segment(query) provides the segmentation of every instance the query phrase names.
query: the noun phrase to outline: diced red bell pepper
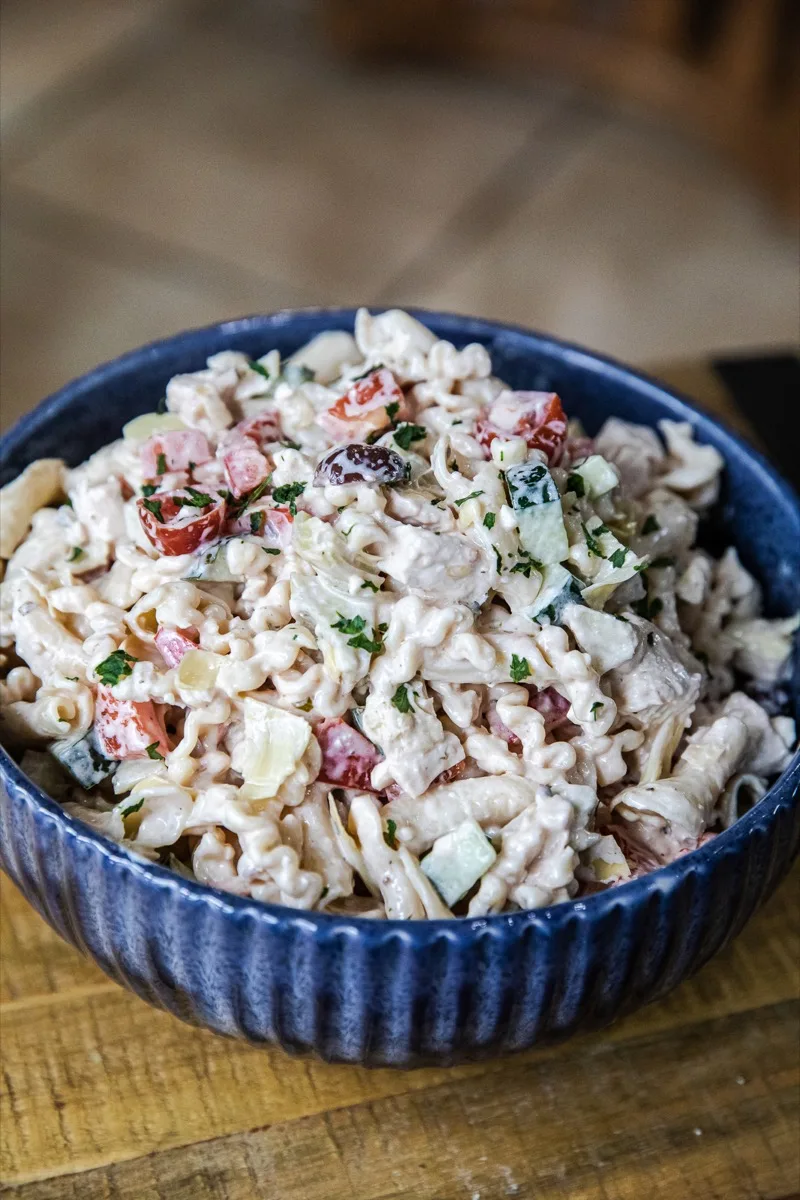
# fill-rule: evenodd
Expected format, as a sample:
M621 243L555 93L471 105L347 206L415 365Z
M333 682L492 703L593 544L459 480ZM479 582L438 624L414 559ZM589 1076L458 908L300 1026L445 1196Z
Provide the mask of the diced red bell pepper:
M157 493L146 499L138 499L137 505L141 522L148 539L162 554L172 556L192 553L201 546L209 544L220 536L225 522L226 502L213 495L211 505L199 507L195 504L179 502L197 500L185 488L172 492Z
M387 407L396 403L395 419L404 419L405 396L391 371L386 368L379 368L364 378L354 383L345 395L341 397L327 410L320 414L320 423L328 434L337 441L365 441L367 437L388 427L391 422L391 414L387 412Z
M154 745L162 756L169 752L167 733L152 701L135 701L118 699L108 687L98 686L95 702L95 728L104 754L109 758L117 760L148 757L147 748Z
M322 753L323 759L319 777L320 781L340 787L374 791L371 782L371 771L381 760L381 756L374 745L362 734L341 718L333 718L321 722L314 731Z
M151 436L140 448L140 457L145 478L154 479L167 472L180 472L189 471L191 465L199 465L209 461L212 455L207 439L203 434L196 430L171 431Z
M185 654L192 650L197 648L198 638L197 630L191 629L170 629L166 627L160 627L157 632L155 638L155 644L169 668L178 666Z
M550 462L556 462L560 456L567 432L567 420L559 397L556 393L533 392L504 392L477 419L475 437L487 450L496 437L523 437L530 448L544 452Z

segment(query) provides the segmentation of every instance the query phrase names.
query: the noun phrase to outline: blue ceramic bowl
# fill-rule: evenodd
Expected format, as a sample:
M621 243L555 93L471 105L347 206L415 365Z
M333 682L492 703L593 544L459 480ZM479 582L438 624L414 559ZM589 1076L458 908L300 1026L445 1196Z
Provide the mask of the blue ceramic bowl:
M0 752L0 861L25 895L60 935L93 958L108 975L181 1018L227 1034L350 1063L403 1066L450 1062L513 1051L603 1025L663 995L697 969L738 932L787 871L797 851L800 834L800 755L757 807L709 845L646 877L603 894L532 912L453 922L375 922L308 913L227 896L138 859L70 817L33 785L6 754ZM557 390L591 433L611 414L651 425L664 416L692 422L700 441L716 445L728 463L719 520L709 537L736 544L745 563L763 581L769 613L786 615L800 604L800 511L796 497L756 452L651 380L583 350L518 329L447 314L420 313L435 332L459 345L478 340L489 348L496 372L517 388ZM124 356L62 389L19 423L0 443L0 481L5 482L37 456L62 456L74 464L119 434L123 422L155 407L171 375L200 368L209 354L232 347L256 357L274 346L288 353L325 328L352 329L353 311L307 310L239 320L182 334ZM794 704L800 704L800 680L795 679Z

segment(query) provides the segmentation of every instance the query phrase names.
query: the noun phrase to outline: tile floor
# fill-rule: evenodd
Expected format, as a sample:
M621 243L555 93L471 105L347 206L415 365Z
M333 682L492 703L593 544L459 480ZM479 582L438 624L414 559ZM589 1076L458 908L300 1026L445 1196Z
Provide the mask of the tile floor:
M687 358L715 350L793 343L798 337L797 244L754 189L706 150L640 114L620 113L580 99L565 86L543 81L529 87L407 68L358 68L332 59L314 33L314 0L6 0L2 15L0 77L4 165L2 216L2 420L5 426L49 391L93 364L149 339L213 319L293 304L402 302L454 308L533 325L637 362Z

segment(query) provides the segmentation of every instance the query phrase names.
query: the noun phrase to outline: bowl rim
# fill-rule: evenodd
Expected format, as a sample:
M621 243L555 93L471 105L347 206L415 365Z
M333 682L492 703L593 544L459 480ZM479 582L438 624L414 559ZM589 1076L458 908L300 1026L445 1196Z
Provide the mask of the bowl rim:
M33 812L60 827L70 840L98 852L106 862L124 869L138 879L177 894L194 904L204 903L237 919L254 919L273 926L296 922L318 935L349 928L372 940L401 935L430 938L473 936L486 929L517 931L533 926L550 934L577 918L598 920L622 908L646 903L652 895L672 892L706 865L743 850L756 831L764 831L781 810L800 802L800 746L783 773L749 811L707 843L664 866L605 891L532 910L448 919L376 920L355 915L299 909L231 894L182 876L171 869L144 858L74 817L28 778L0 744L0 779L10 783L9 802L15 803L14 792L23 791L34 804ZM667 407L673 416L691 423L701 434L710 428L722 446L723 457L746 457L778 504L788 508L800 525L800 498L762 454L715 417L695 407L687 397L644 372L569 341L506 322L412 306L403 310L424 322L433 321L439 331L460 338L512 335L592 374L603 376ZM129 373L186 341L214 335L224 337L324 320L352 325L358 308L345 306L285 308L269 314L255 314L196 327L142 345L95 367L53 392L0 436L0 463L10 463L17 448L28 436L88 388ZM381 312L392 306L378 305Z

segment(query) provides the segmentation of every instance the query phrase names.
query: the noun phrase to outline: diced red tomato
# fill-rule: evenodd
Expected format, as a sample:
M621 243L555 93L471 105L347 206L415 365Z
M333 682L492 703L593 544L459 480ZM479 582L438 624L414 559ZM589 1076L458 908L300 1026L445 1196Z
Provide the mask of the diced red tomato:
M224 500L212 496L212 504L203 508L188 504L180 505L181 499L192 500L190 493L183 488L173 492L156 493L147 499L138 499L137 505L142 526L150 542L164 555L180 555L190 553L220 537L225 521L226 505Z
M564 724L568 719L567 714L570 707L570 701L555 689L551 687L539 690L531 685L528 689L530 694L529 706L535 709L543 716L547 732Z
M160 627L155 637L155 644L169 668L178 666L184 655L189 651L197 648L198 637L196 629L172 629Z
M270 470L269 460L262 454L254 440L248 437L241 437L227 443L222 456L222 460L228 485L234 496L240 497L251 491L268 477Z
M254 440L261 450L267 444L281 441L283 436L281 427L280 414L274 409L270 408L265 410L253 417L239 423L232 432Z
M199 465L207 462L213 457L206 437L196 429L184 431L171 431L151 436L140 449L140 457L145 478L154 479L166 472L180 472L189 471L191 464Z
M550 462L556 462L560 456L567 432L567 422L559 396L555 393L533 392L504 392L488 407L478 419L475 437L487 450L496 437L523 437L530 448L544 452Z
M320 781L336 786L374 791L370 780L372 769L382 759L375 746L362 734L340 718L333 718L321 722L314 731L322 753L323 759L319 777Z
M397 404L396 419L404 419L405 395L391 372L386 368L379 368L364 378L354 383L346 394L338 399L328 410L320 414L320 422L327 433L336 440L363 441L371 434L376 433L388 427L391 421L387 406Z
M104 753L109 758L118 760L147 757L147 748L155 743L159 754L166 755L170 750L163 723L152 701L139 702L117 699L109 687L99 686L95 701L95 728Z

